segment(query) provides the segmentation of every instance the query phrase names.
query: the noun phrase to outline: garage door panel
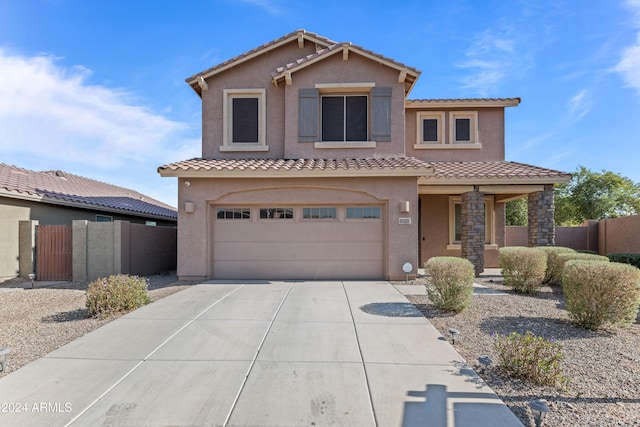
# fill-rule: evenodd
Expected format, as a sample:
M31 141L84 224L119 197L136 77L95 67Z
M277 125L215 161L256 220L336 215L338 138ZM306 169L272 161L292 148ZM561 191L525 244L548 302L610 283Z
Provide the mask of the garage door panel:
M284 279L301 279L372 278L379 279L384 276L384 220L358 219L312 220L301 219L293 220L219 220L215 219L213 225L213 277L223 279L237 278ZM296 217L300 219L302 207L294 207Z

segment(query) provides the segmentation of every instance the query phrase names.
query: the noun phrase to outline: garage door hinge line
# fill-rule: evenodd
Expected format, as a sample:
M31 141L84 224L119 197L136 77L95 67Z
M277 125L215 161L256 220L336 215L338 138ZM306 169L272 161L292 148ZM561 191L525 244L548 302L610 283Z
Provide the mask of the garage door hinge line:
M221 427L227 427L234 410L236 406L240 396L245 386L249 376L266 339L279 312L290 292L295 282L290 284L288 289L274 313L253 357L237 393L232 403L229 411L226 418Z
M366 367L363 356L355 320L353 313L353 308L346 289L344 281L342 285L349 308L349 312L353 323L355 337L363 369L364 377L368 395L370 407L374 422L374 427L379 425L376 414L373 402L372 394Z
M211 304L203 310L179 329L147 355L130 370L97 398L81 411L71 420L64 427L68 427L71 425L98 402L103 398L136 370L157 351L177 335L201 316L207 311L234 293L241 289L245 285L241 285L232 291L228 293Z

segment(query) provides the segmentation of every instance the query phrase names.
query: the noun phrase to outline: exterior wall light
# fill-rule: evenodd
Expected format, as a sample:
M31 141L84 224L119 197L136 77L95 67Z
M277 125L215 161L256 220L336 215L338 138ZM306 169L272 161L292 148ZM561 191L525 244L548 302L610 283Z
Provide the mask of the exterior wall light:
M188 187L192 184L191 183L189 180L186 180L184 183L185 186Z
M195 206L194 202L191 202L187 201L186 203L185 201L184 209L185 213L193 213L195 210Z
M399 208L401 213L409 213L410 211L410 202L408 201L402 201L404 202L400 202L400 204Z

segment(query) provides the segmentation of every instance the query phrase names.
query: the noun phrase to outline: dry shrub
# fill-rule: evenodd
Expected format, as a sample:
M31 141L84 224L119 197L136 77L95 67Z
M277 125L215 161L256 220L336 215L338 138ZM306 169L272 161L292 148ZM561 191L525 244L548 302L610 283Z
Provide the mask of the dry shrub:
M563 375L560 362L563 357L561 350L563 346L559 343L549 341L528 332L524 335L514 332L506 336L496 335L495 348L499 358L499 364L510 376L538 385L544 385L558 387L565 385L568 381Z
M563 253L556 254L552 261L554 264L553 268L554 276L550 282L556 284L562 284L563 271L565 264L569 261L574 260L597 261L609 262L609 260L606 256L602 256L595 254L584 253L578 252L569 252Z
M547 264L547 257L546 253L536 248L520 247L504 247L499 249L499 258L505 285L512 287L516 292L528 294L535 294L544 281Z
M572 260L565 263L563 278L563 289L566 300L566 307L572 320L576 325L587 329L596 330L606 323L626 327L630 326L636 318L640 301L640 270L635 267L626 264L597 261Z
M424 265L426 275L429 276L429 285L427 285L427 295L434 305L443 310L458 313L469 307L471 303L475 276L475 272L473 264L466 259L453 257L435 257L428 260Z
M536 248L541 250L546 253L547 257L547 266L543 283L556 284L560 284L562 275L562 271L558 270L557 255L564 253L578 253L573 249L565 247L549 246L541 246Z
M146 278L141 278L136 276L122 275L113 275L106 278L99 278L89 284L86 293L87 300L86 305L89 317L107 317L128 312L136 309L150 302L147 292L148 282Z

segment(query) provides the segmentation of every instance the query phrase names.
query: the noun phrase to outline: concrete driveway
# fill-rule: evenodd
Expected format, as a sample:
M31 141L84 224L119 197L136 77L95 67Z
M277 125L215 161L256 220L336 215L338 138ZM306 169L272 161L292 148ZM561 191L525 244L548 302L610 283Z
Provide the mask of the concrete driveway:
M215 282L199 284L128 314L76 340L0 380L0 426L226 426L458 426L522 426L514 415L464 362L458 353L394 286L386 282Z

